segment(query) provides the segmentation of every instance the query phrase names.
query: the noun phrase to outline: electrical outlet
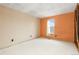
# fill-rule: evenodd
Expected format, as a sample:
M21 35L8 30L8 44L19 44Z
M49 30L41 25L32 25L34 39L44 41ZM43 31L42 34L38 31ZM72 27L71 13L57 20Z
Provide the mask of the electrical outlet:
M15 40L12 38L11 41L12 42Z
M32 35L29 36L32 37Z

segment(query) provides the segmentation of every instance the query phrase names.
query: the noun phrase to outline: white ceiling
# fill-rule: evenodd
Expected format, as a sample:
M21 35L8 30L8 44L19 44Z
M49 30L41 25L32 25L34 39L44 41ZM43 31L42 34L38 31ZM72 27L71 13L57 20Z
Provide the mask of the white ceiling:
M5 4L0 4L5 6L8 7L21 11L29 14L36 17L41 17L52 16L61 14L74 11L76 6L76 4L74 3L3 3Z

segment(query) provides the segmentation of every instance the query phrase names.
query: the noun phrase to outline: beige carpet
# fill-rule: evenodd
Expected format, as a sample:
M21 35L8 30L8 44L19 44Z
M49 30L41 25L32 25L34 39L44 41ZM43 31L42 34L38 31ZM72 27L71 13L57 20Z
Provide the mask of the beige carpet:
M78 52L74 44L72 43L60 41L54 40L49 40L45 38L37 38L39 39L34 39L30 41L26 42L16 45L13 46L6 49L0 50L0 54L3 55L13 55L11 54L16 55L14 54L19 55L17 54L24 55L22 54L29 55L73 55L78 54Z

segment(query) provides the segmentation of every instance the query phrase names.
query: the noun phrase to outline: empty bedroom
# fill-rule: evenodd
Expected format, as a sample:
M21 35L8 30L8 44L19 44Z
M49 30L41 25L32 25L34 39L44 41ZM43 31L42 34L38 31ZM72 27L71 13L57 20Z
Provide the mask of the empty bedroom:
M79 22L79 4L77 3L0 3L0 55L78 55L79 53L79 24L78 26Z

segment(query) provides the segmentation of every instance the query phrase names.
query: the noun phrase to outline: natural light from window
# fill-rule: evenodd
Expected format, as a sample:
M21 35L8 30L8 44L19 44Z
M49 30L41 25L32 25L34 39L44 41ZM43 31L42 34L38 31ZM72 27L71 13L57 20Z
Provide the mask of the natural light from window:
M49 19L47 22L47 35L54 34L54 33L55 21L54 19Z

